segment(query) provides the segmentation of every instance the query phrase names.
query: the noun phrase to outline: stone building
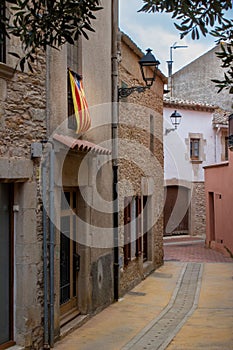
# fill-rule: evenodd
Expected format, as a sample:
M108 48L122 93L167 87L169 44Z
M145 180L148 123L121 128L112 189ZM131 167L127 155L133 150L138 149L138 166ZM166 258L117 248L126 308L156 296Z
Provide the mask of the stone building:
M205 237L206 229L205 185L204 178L204 171L203 167L215 163L226 160L228 156L227 138L227 113L216 106L205 103L200 103L174 98L164 98L164 134L165 182L165 192L166 198L164 210L164 235L179 234L184 234L197 235ZM170 118L175 109L181 116L181 121L176 131L171 123Z
M54 341L67 330L69 321L76 317L77 322L85 316L98 310L111 303L114 299L113 284L112 174L111 155L112 61L112 21L113 7L112 2L104 0L104 10L98 12L95 23L96 33L91 33L88 41L81 38L73 48L66 44L60 51L48 48L45 54L38 52L36 61L33 66L34 72L14 70L17 60L7 52L18 50L19 44L16 39L6 40L6 46L1 45L0 82L0 219L1 223L0 246L0 331L0 349L18 345L17 349L39 349L53 346ZM73 120L69 113L69 90L67 67L83 76L83 83L93 122L91 130L78 136L72 126ZM109 212L105 211L101 201L103 197L108 206ZM96 53L93 61L93 49Z
M118 189L119 193L120 221L119 251L120 257L120 295L131 288L148 274L163 263L163 175L164 171L163 160L163 92L166 78L158 69L155 81L151 88L141 93L135 92L129 96L120 99L119 108L119 181ZM123 88L144 85L138 62L143 55L142 51L135 44L126 34L121 33L120 48L119 48L121 59L119 70L119 87Z
M182 68L172 75L172 97L179 98L185 100L190 100L190 96L192 96L191 100L203 103L213 104L218 106L222 109L229 111L233 111L232 97L229 93L229 90L223 90L218 93L218 88L216 88L215 83L211 81L212 79L223 80L224 78L224 70L221 66L222 62L215 54L217 52L222 52L219 44L207 52Z
M169 97L165 98L164 118L167 124L172 112L177 109L182 116L181 124L178 128L175 133L166 133L166 128L172 129L172 125L165 127L165 184L166 196L164 221L164 234L166 235L182 233L205 236L206 218L204 187L204 173L203 166L220 162L225 161L228 155L227 140L227 116L232 109L232 100L228 90L222 90L219 94L212 79L222 80L224 71L221 65L221 60L218 59L215 53L221 51L220 44L180 69L169 78L170 87ZM177 142L182 150L182 155L176 154L177 150L173 145ZM192 149L199 155L193 159L192 153ZM183 169L180 159L183 159ZM180 157L179 161L176 157Z
M9 55L8 51L18 50L19 44L16 39L6 40L6 45L1 45L0 85L0 219L2 224L0 238L0 348L37 349L53 347L55 341L95 313L110 304L163 262L162 238L163 226L162 212L163 194L162 97L165 78L160 71L152 88L141 95L134 94L125 102L120 102L119 148L113 148L112 135L118 115L117 96L118 64L117 59L118 1L102 0L104 9L98 12L94 24L96 32L89 34L89 41L80 38L74 46L64 45L60 51L48 47L45 54L38 51L36 60L33 66L34 72L15 70L16 58ZM68 76L69 70L81 75L93 126L87 131L77 135ZM123 84L142 84L138 69L138 60L143 54L129 38L123 36L121 47L122 61L119 74ZM120 229L114 221L113 178L113 158L120 154L119 169L118 200L121 211L119 215ZM131 240L127 242L124 225L128 199L133 197L130 214L136 216L135 209L142 214L138 220L132 220ZM128 146L131 140L135 146ZM130 156L129 162L125 155Z

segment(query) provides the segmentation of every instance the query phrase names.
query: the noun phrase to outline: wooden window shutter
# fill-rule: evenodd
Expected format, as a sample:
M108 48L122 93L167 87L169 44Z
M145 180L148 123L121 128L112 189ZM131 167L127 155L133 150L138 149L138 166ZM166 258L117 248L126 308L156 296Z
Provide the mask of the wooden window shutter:
M142 197L138 196L136 198L136 238L137 236L136 245L136 255L137 257L141 255L142 253L142 240L141 223L141 215L142 211L141 204L141 198Z
M131 198L127 197L129 198L125 198L124 205L124 264L127 265L131 258L131 229L130 225L131 219L131 204L132 206Z

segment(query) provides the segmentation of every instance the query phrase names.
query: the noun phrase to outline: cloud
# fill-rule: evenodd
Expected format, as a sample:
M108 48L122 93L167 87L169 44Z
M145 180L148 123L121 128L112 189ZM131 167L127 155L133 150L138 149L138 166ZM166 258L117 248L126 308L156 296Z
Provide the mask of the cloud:
M178 45L187 45L187 48L172 50L173 66L173 73L192 61L212 48L215 44L214 38L209 36L206 38L202 38L197 41L194 41L188 37L180 40L179 31L174 27L174 23L169 14L165 14L155 13L157 14L141 13L137 12L143 4L142 0L120 0L120 27L144 52L149 46L153 51L154 55L161 61L160 70L167 76L167 65L166 61L170 60L170 48L176 41Z

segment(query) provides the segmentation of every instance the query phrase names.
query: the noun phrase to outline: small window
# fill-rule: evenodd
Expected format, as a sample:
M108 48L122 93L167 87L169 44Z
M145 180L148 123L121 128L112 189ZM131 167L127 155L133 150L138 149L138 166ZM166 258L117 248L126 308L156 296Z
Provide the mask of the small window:
M152 115L150 115L150 150L153 154L154 152L154 116Z
M0 30L0 62L6 63L6 38L4 34L3 35L2 30ZM5 17L5 1L3 1L0 5L0 17L3 18Z
M225 137L225 159L227 162L228 158L228 153L229 141L229 137Z
M74 130L78 129L77 128L77 123L75 115L74 105L73 103L71 87L70 83L69 74L68 73L67 84L68 97L67 95L68 101L67 100L68 106L68 128Z
M136 196L134 197L129 197L125 198L124 202L125 206L124 211L124 265L127 265L132 258L140 256L142 252L142 248L141 225L141 196Z
M193 160L199 160L200 156L200 139L196 139L192 138L190 140L190 159Z
M143 196L143 262L147 261L148 259L148 234L149 236L148 229L149 231L148 224L148 198L147 196Z

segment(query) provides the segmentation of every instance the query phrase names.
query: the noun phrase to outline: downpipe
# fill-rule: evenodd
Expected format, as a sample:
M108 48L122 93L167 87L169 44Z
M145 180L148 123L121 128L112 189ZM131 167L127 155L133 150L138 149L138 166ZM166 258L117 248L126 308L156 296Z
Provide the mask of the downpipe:
M118 0L112 0L112 154L113 188L113 216L114 256L114 265L113 269L114 277L114 300L118 302L119 296L119 249L118 214L119 209L118 198L118 188L117 190L118 182L118 122L119 118L118 101L118 66L117 55L118 33Z
M48 312L48 284L47 263L47 222L46 201L47 203L46 192L47 185L46 176L46 158L42 164L42 195L43 211L42 215L43 227L43 266L44 288L44 342L43 349L48 349L49 347L49 333Z
M54 347L54 246L55 242L54 237L54 147L52 142L45 140L41 143L49 143L50 145L47 156L42 165L42 189L43 211L43 258L44 290L44 342L43 349L48 349ZM47 198L47 169L49 173L49 211L49 233L48 235L47 212L46 208ZM49 274L48 272L47 243L49 248Z
M50 228L50 240L49 245L50 255L50 347L54 348L54 147L52 143L51 142L51 147L49 155L49 187L50 185L49 194L49 210L50 220L49 224Z

